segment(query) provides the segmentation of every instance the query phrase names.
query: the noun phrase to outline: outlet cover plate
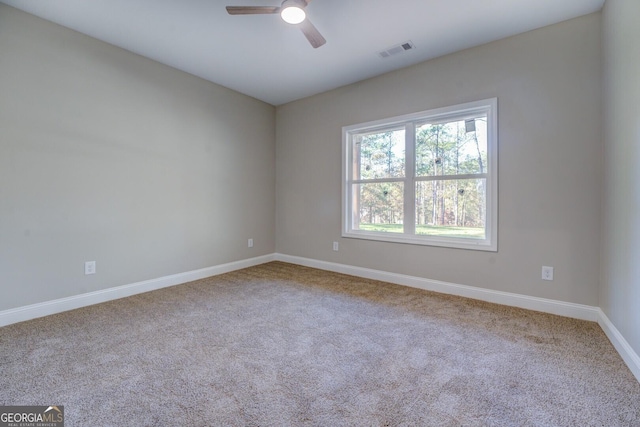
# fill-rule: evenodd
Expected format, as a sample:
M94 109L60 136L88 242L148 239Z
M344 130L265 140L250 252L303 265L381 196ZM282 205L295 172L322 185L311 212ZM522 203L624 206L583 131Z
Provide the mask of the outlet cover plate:
M89 262L85 262L85 275L91 275L96 273L96 262L94 261L87 261Z

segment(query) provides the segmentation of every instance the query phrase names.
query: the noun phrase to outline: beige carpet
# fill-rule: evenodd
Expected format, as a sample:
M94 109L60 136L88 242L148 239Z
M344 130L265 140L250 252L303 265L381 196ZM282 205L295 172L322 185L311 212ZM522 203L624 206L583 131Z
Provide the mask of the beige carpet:
M65 405L66 426L604 426L640 426L640 386L597 324L469 300L277 262L40 319L0 328L0 405Z

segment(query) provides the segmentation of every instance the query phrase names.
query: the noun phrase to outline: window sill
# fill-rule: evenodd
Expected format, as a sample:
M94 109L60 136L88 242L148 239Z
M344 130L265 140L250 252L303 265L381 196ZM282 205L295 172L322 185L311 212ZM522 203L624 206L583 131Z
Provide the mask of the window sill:
M365 231L351 231L349 232L343 231L342 237L347 238L393 243L408 244L424 246L430 246L457 249L475 250L482 251L497 252L497 244L484 239L445 238L441 237L425 236L413 236L397 233L384 233Z

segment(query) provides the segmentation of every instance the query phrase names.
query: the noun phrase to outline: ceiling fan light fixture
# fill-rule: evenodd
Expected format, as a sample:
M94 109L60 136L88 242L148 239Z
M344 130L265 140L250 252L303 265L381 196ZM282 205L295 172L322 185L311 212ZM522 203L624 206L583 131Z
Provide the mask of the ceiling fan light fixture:
M282 19L287 23L297 25L314 49L326 44L326 40L317 29L306 17L305 8L312 0L283 0L280 7L264 6L227 6L226 9L230 15L253 15L276 14L280 14Z
M294 2L285 2L282 7L281 12L281 16L284 21L290 24L298 24L304 21L306 17L305 11Z

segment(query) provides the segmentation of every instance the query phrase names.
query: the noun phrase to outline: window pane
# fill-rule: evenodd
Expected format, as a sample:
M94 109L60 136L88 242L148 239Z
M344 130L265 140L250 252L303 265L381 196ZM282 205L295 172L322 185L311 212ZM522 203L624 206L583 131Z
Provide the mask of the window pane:
M486 179L457 180L445 180L423 181L416 183L416 234L424 235L477 239L485 239L486 195Z
M358 134L354 136L354 179L373 179L396 178L405 177L405 131L403 127L402 129L392 130L381 132L362 134Z
M403 191L404 185L400 182L394 182L391 183L354 184L353 192L354 204L354 221L353 228L357 230L376 231L398 233L403 233Z
M487 120L486 115L480 117L435 124L422 124L416 127L416 176L434 176L468 174L481 174L487 172Z

